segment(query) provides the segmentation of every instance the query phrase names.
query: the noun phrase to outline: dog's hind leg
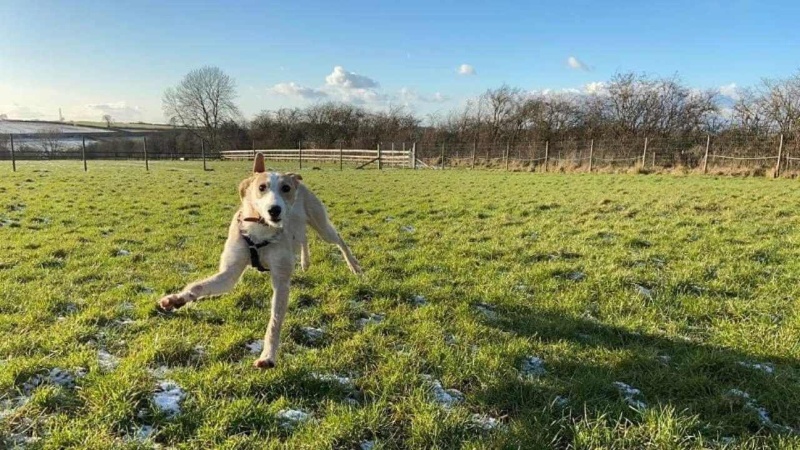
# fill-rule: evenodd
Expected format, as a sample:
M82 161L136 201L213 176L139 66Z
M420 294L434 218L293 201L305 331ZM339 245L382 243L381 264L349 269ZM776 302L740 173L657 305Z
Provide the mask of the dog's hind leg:
M220 295L229 291L233 288L247 266L248 262L246 255L247 249L238 242L227 242L222 254L218 272L214 275L199 281L194 282L186 286L180 293L168 295L159 300L159 306L167 311L179 308L188 303L203 297Z
M275 367L280 339L280 333L287 309L289 297L290 281L291 271L272 270L271 277L273 291L270 320L265 335L263 349L261 355L253 364L255 367L265 369Z
M309 216L309 223L312 227L324 241L334 244L339 248L350 270L355 274L362 274L362 269L358 261L351 252L349 248L340 236L337 231L326 216L318 217Z

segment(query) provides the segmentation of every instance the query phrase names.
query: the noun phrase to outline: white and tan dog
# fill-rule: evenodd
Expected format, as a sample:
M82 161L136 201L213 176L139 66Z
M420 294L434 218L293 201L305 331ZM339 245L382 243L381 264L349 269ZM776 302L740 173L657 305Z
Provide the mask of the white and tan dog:
M263 154L258 154L255 159L253 175L242 181L239 187L242 204L232 219L221 257L218 273L208 278L189 284L180 293L168 295L159 300L159 308L170 311L203 297L219 295L232 289L249 264L261 271L269 271L273 289L270 320L267 328L262 354L253 364L260 368L270 368L275 366L281 328L287 308L291 275L294 269L296 252L301 254L301 265L305 271L309 265L309 254L306 233L306 224L310 225L323 240L338 246L350 270L357 275L361 273L360 265L329 220L324 205L301 181L301 176L291 173L279 174L265 171Z

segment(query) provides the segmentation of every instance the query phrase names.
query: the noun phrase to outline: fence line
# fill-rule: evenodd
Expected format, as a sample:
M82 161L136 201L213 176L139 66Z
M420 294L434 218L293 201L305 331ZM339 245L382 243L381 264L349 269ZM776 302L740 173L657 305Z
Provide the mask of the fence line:
M128 136L117 141L97 141L95 136L81 136L76 146L56 152L31 150L30 140L34 135L0 135L0 160L10 159L13 171L23 161L33 159L81 159L88 171L87 161L102 159L144 160L143 167L148 170L150 160L163 159L200 160L220 160L250 160L260 151L270 161L296 161L302 169L303 162L338 163L342 170L346 164L360 168L375 167L431 168L442 169L462 167L475 168L501 168L507 170L537 170L541 171L575 169L583 171L672 168L677 167L700 170L749 169L768 170L777 177L783 170L796 169L800 157L789 154L800 155L800 143L797 137L787 140L783 135L765 136L756 139L751 136L737 136L649 137L618 139L558 139L482 146L477 143L442 142L421 146L417 143L382 143L373 148L344 148L341 140L338 148L313 148L314 144L299 142L297 148L257 149L255 140L250 150L208 151L204 141L195 138L195 152L179 153L152 146L147 136Z

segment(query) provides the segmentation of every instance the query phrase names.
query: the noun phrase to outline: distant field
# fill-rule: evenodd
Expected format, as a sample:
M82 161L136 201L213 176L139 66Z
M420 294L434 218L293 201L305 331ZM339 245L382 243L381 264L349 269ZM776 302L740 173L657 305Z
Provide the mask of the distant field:
M154 312L155 299L215 270L229 219L239 203L235 186L249 171L249 163L213 163L206 173L195 163L152 163L149 174L131 164L91 162L88 174L75 162L24 163L16 173L0 166L0 439L34 448L150 448L158 444L178 448L800 448L800 190L796 180L780 179L440 171L303 171L304 180L328 206L333 220L367 271L361 280L350 275L334 247L313 238L311 271L295 273L278 368L263 373L252 368L253 349L265 331L271 292L267 278L250 270L231 294L201 302L167 317Z

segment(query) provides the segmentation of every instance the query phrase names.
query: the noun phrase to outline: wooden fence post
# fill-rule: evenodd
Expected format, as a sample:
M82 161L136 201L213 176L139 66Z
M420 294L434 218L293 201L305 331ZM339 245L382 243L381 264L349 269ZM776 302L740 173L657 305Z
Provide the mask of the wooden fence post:
M417 168L417 159L416 146L416 142L413 142L412 145L412 156L411 154L412 160L412 169L416 170Z
M645 163L648 145L648 137L645 137L643 155L642 153L641 164L641 169L644 169L645 167Z
M546 172L548 171L549 153L549 139L545 144L545 148L544 167L544 171Z
M300 141L298 141L298 146L299 164L299 169L302 170L302 142Z
M86 152L86 149L85 136L82 136L82 157L83 161L84 171L87 171Z
M207 170L205 152L205 140L201 138L201 153L203 165L203 170L205 171Z
M592 139L590 143L589 165L589 172L591 173L593 169L593 154L594 144L594 140Z
M343 170L343 144L341 140L340 139L339 146L339 154L340 170Z
M382 156L381 145L379 142L377 145L377 155L378 169L381 170L382 170Z
M12 171L16 171L15 153L14 144L13 134L9 134L10 140L11 157L12 165Z
M506 171L510 170L509 169L510 144L507 142L506 150L504 154L504 162Z
M477 146L477 142L473 142L473 146L471 158L471 169L474 169L476 157Z
M146 171L149 171L148 153L147 150L147 141L146 136L143 136L143 151L146 168Z
M707 135L707 140L704 158L703 163L703 173L706 174L707 172L708 156L709 156L711 137L710 139L710 134Z
M782 158L782 152L784 139L784 135L782 133L780 136L780 140L777 159L777 163L776 165L774 177L777 178L780 174Z
M446 144L442 143L441 150L441 157L440 166L441 170L444 170L445 168L445 145Z

